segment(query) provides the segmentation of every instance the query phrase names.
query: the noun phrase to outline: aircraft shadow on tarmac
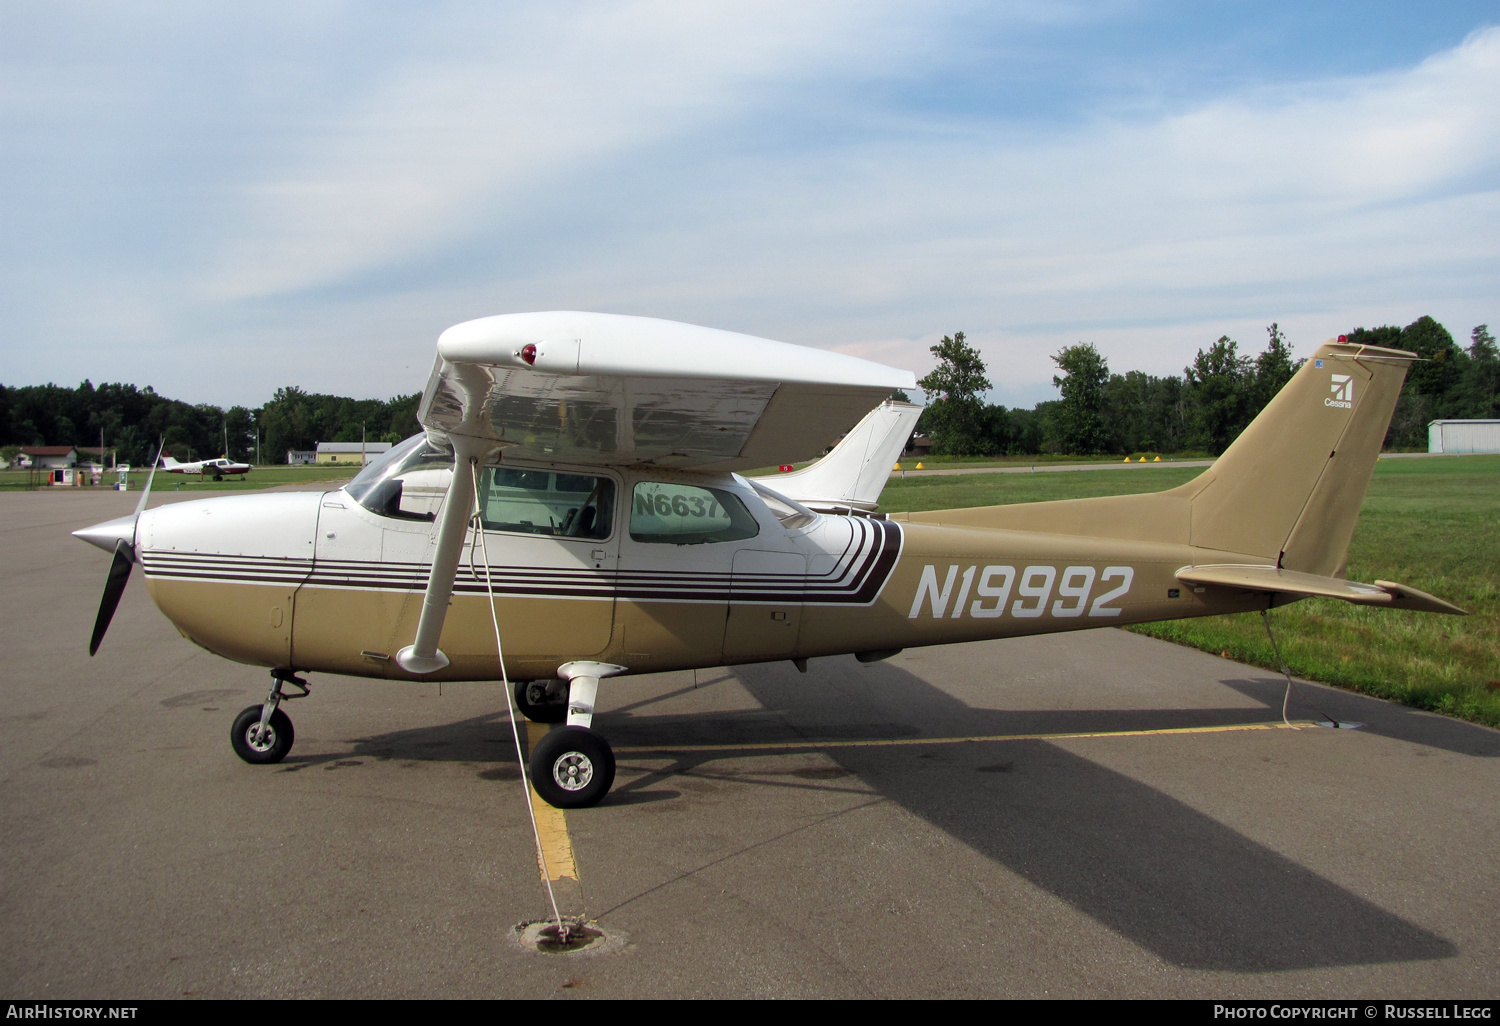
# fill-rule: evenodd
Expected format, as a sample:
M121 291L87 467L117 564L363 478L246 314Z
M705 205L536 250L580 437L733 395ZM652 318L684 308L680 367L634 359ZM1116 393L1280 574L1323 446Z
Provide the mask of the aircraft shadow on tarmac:
M1177 967L1210 971L1265 972L1449 958L1457 953L1456 945L1369 902L1164 793L1039 738L927 746L831 746L820 750L841 767L793 781L731 778L749 786L794 786L847 791L876 792ZM754 757L755 751L682 752L673 746L777 744L817 751L816 741L1104 731L1215 726L1279 720L1284 683L1271 678L1222 682L1266 706L1265 713L1243 708L1126 710L996 710L971 707L904 669L887 663L857 668L831 660L803 676L781 663L735 667L731 672L765 708L708 715L652 714L650 707L672 696L660 695L600 714L595 725L619 747L648 747L652 753L621 752L621 778L603 808L680 797L659 785L699 774L717 759ZM283 771L356 765L360 759L488 762L485 779L519 779L504 709L491 716L360 739L347 756L290 756ZM1366 699L1349 718L1371 720L1369 705L1381 704L1379 733L1452 750L1495 755L1491 732ZM1314 699L1342 718L1345 696L1320 694ZM1318 718L1294 698L1292 717ZM631 774L631 762L652 762Z

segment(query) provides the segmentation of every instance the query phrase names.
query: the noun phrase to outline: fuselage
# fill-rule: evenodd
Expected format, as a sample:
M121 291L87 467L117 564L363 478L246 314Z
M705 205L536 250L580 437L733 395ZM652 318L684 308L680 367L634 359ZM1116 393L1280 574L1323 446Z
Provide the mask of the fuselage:
M488 597L492 593L511 679L551 678L563 662L589 658L625 666L632 673L854 653L875 657L908 647L1091 628L1262 608L1266 598L1185 587L1173 575L1183 565L1254 558L1192 546L904 521L902 517L817 515L781 508L740 476L515 463L487 469L479 492L485 530L469 529L440 643L451 664L421 678L400 668L393 657L415 634L432 558L436 519L452 469L430 465L333 492L237 496L166 505L142 515L136 547L153 600L188 639L225 657L256 665L384 678L470 680L500 678Z

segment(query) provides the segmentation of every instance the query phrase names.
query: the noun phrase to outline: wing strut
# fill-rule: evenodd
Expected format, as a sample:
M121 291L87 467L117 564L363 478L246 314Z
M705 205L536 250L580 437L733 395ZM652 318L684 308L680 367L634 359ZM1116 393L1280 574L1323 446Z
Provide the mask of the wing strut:
M469 522L474 512L475 499L474 472L469 468L476 467L491 445L466 436L454 434L450 436L455 452L455 468L447 497L442 510L430 574L414 642L398 651L394 659L401 668L411 673L424 674L435 672L449 665L449 659L438 647Z

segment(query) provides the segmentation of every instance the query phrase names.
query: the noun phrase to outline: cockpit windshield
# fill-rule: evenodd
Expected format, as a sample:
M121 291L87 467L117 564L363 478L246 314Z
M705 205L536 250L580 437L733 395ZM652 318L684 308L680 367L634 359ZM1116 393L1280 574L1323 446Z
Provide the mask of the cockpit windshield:
M451 482L455 457L450 448L432 446L423 432L403 441L364 468L343 490L366 509L378 515L407 520L433 521Z

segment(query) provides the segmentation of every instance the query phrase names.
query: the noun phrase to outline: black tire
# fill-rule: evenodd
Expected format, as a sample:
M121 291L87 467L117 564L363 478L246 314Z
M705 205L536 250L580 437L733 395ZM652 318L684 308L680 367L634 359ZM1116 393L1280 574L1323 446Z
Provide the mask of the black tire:
M528 681L516 681L513 686L513 692L517 707L526 718L532 721L542 723L563 723L566 719L568 710L565 686L562 701L551 700L545 691L551 680Z
M252 733L260 722L263 708L260 704L245 708L235 719L231 731L231 743L236 755L249 764L270 764L280 762L291 750L294 740L294 730L289 717L279 707L274 711L267 725L267 730L259 742L252 742Z
M215 482L222 482L222 475L216 474L212 477Z
M614 779L616 766L612 750L603 737L588 728L565 725L548 733L533 749L529 762L529 770L533 788L550 805L563 809L588 807L596 804L609 792Z

